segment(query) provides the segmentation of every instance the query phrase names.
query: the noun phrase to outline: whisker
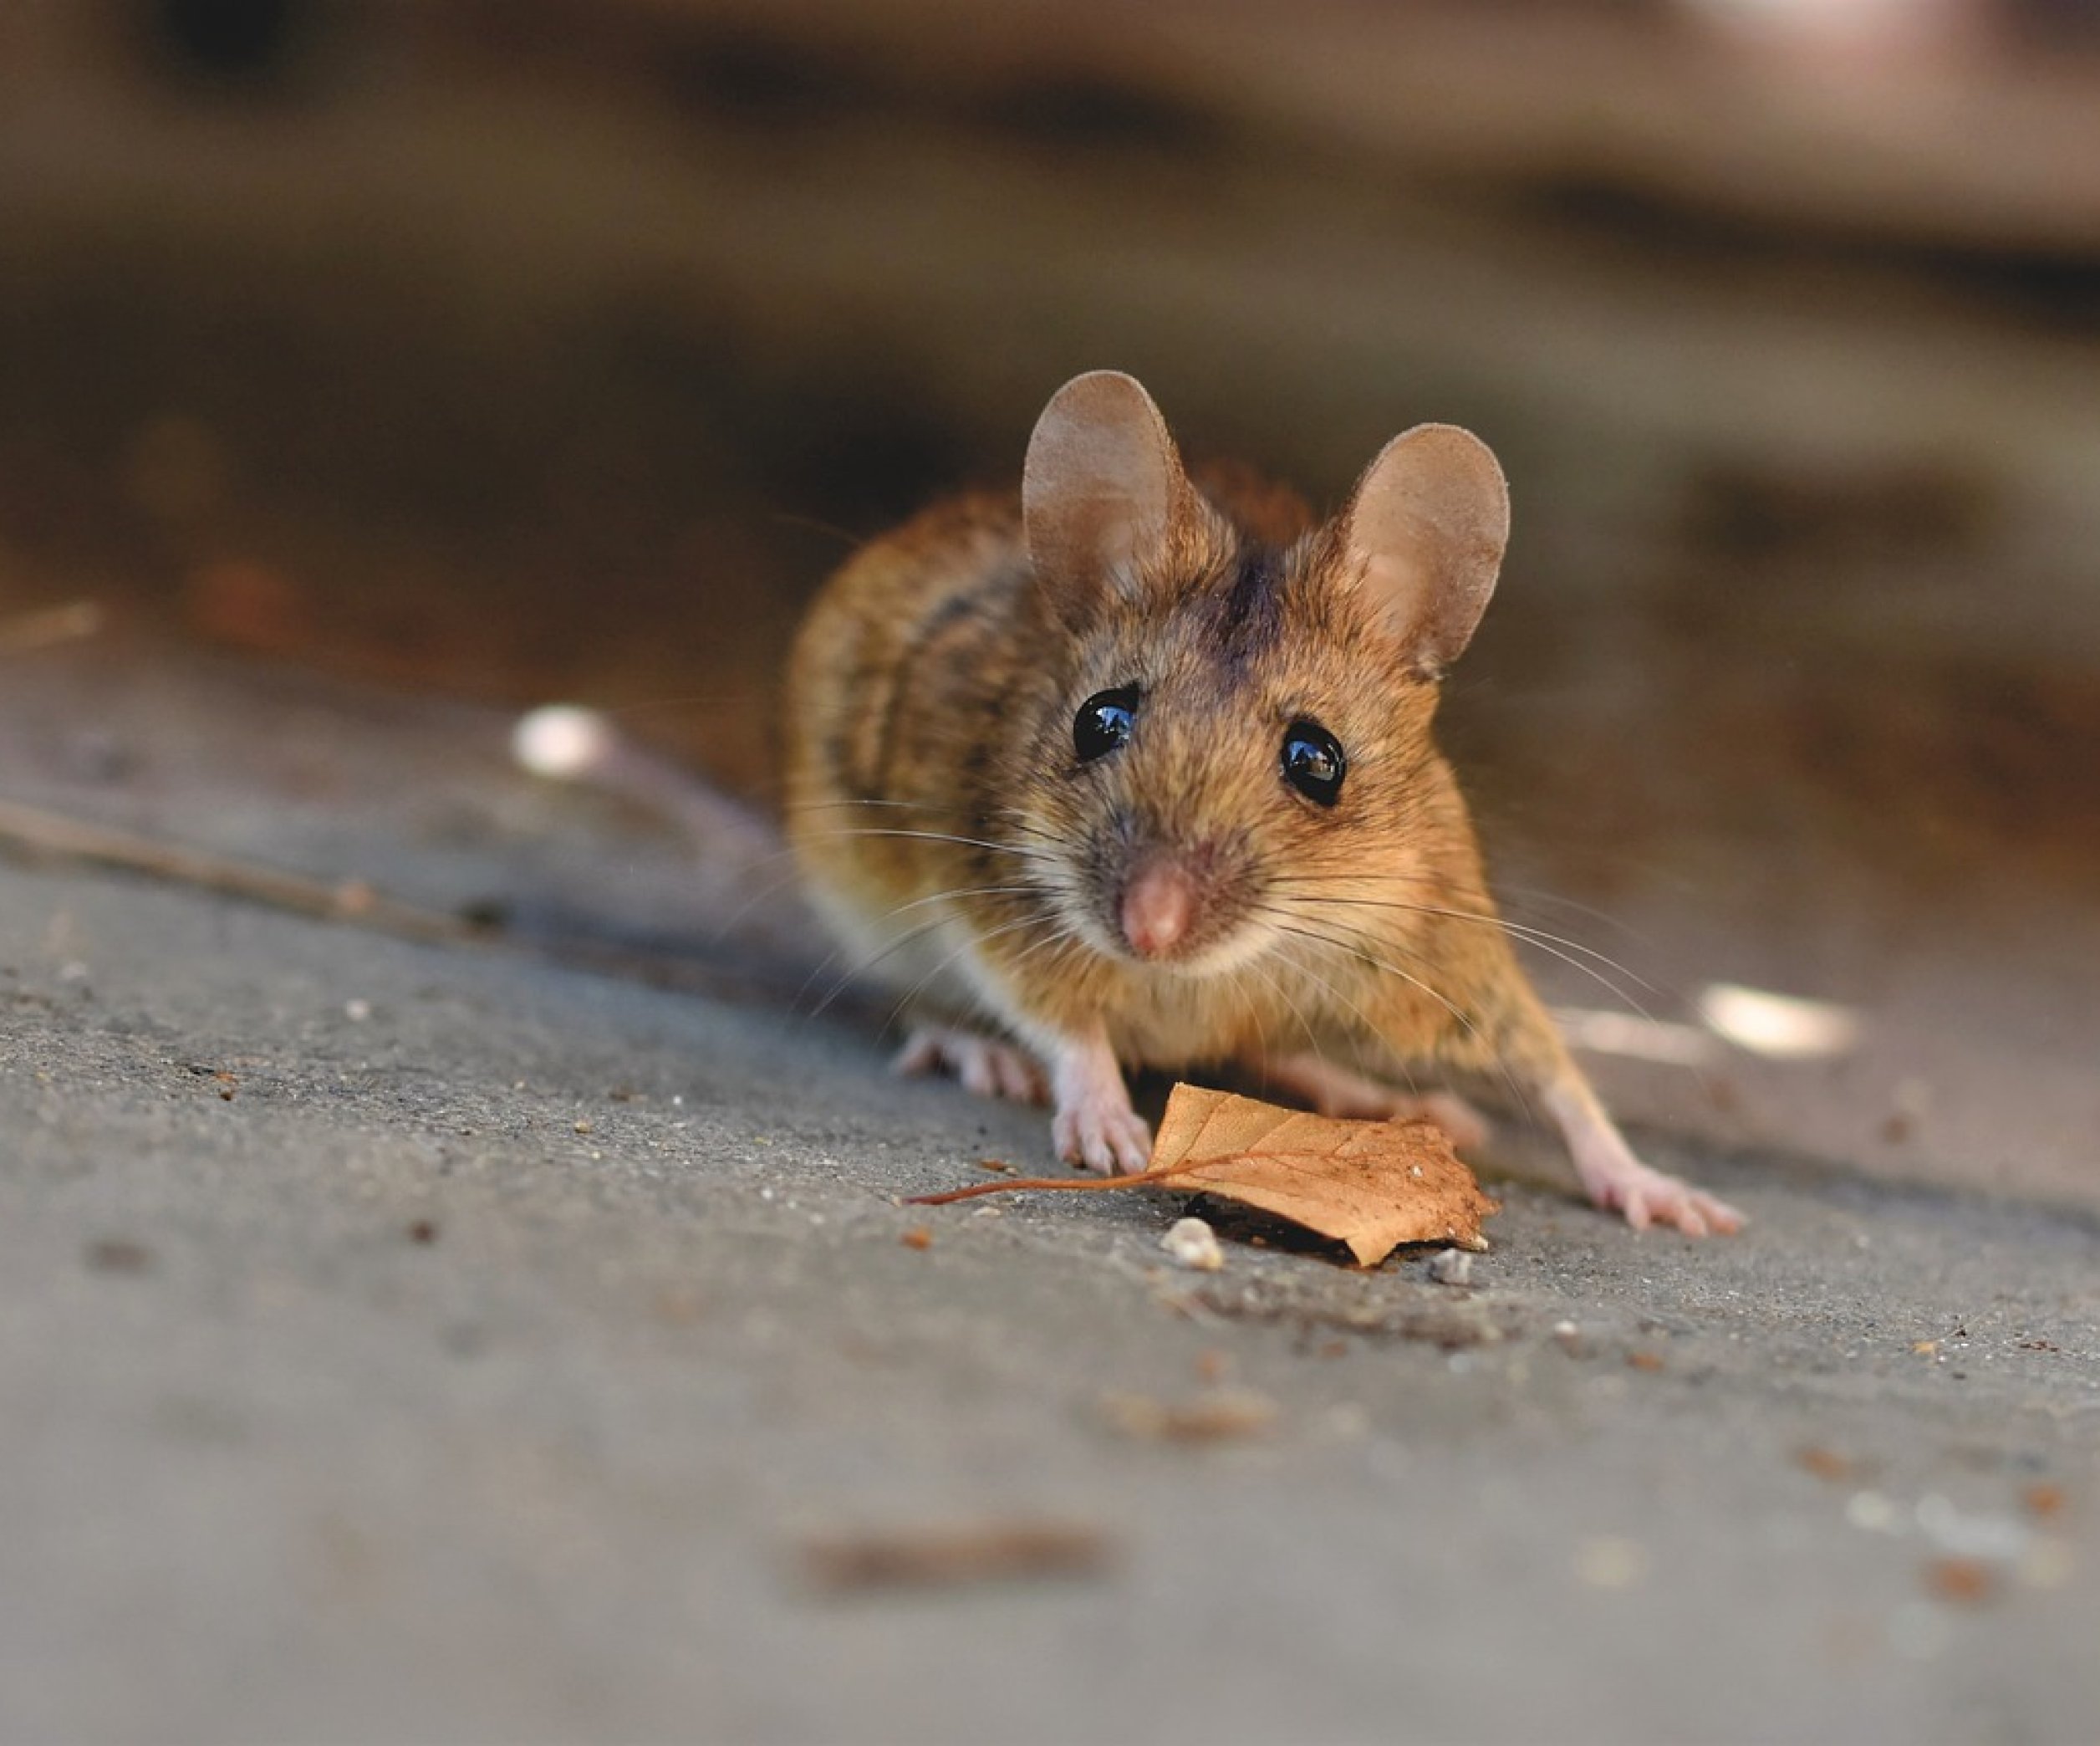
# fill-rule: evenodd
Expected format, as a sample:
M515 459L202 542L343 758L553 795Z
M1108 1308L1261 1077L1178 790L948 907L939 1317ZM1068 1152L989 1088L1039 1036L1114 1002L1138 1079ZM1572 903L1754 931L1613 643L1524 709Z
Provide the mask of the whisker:
M1339 951L1404 980L1435 999L1477 1039L1481 1037L1476 1025L1461 1008L1425 982L1399 967L1387 962L1365 947L1359 938L1322 932L1302 926L1302 919L1287 910L1258 906L1272 916L1280 931Z
M913 809L948 813L961 811L961 808L939 806L917 801L872 797L844 797L835 799L797 803L782 807L783 814L798 814L860 807L877 809Z
M806 1022L818 1018L845 989L895 954L947 924L953 918L941 914L909 930L886 943L881 949L841 973L815 1008L804 1015ZM810 987L844 954L844 946L835 947L804 982L796 998L798 1004L808 993Z
M856 533L821 518L798 512L778 510L772 513L772 519L777 524L815 532L829 537L847 549L856 549L868 542L869 535Z
M1663 993L1652 982L1618 960L1581 942L1501 916L1397 900L1337 896L1281 884L1268 888L1280 896L1300 896L1314 903L1339 906L1384 908L1407 913L1459 920L1496 927L1552 956L1592 978L1617 999L1649 1017L1643 1003L1597 967L1599 964L1633 982L1652 995Z
M1070 839L1054 831L1032 819L1019 808L1006 806L995 809L993 815L1004 820L1014 828L1038 839L1068 850L1072 846Z
M978 848L1022 859L1047 862L1054 859L1042 850L950 833L879 827L843 828L818 834L824 840L849 838L892 838L940 842Z
M717 930L714 937L719 939L729 934L750 910L795 881L797 874L793 870L770 881L750 896ZM748 864L752 870L770 866L781 861L792 860L797 851L791 848L783 848ZM954 892L936 895L965 895L971 891L990 892L1018 891L1036 889L1029 886L985 886L957 888ZM910 907L935 899L923 898L899 908ZM843 832L838 835L854 835L868 833Z
M818 1007L807 1016L813 1019L821 1015L844 989L895 952L935 931L952 918L944 913L890 941L879 952L843 973ZM1025 885L961 886L930 894L894 906L875 920L879 926L910 911L964 896L1008 895L1041 897L1039 888ZM842 947L833 949L808 977L797 996L798 1003L807 995L810 986L841 956ZM1022 924L1037 918L1039 910L1021 918Z
M1309 1053L1316 1059L1324 1061L1326 1058L1319 1040L1303 1008L1291 993L1286 983L1259 959L1249 961L1246 967L1261 976L1265 983L1297 1018L1307 1038ZM1256 1030L1260 1034L1264 1029L1249 1001L1250 1015L1256 1018ZM1270 1046L1265 1034L1261 1039L1264 1051Z
M1292 916L1290 922L1274 922L1280 930L1353 957L1414 987L1443 1006L1496 1064L1521 1105L1529 1112L1529 1100L1506 1062L1488 1044L1487 1039L1473 1019L1441 993L1425 981L1366 949L1361 941L1322 933L1292 923L1302 919ZM1288 911L1271 911L1271 915L1290 915Z
M783 813L800 815L819 811L833 811L860 808L914 812L940 816L976 819L986 823L986 817L962 806L945 806L925 800L860 797L850 797L833 800L800 803L783 809ZM1004 821L1008 826L1055 848L1069 848L1069 840L1033 822L1017 808L1002 807L993 809L989 817Z
M771 694L767 686L755 684L739 687L724 687L706 692L677 694L665 694L589 706L592 712L614 722L652 712L762 701ZM696 773L691 779L697 782L707 783L708 778Z
M1558 947L1597 962L1654 993L1661 992L1628 965L1607 953L1566 936L1500 916L1398 899L1330 895L1298 884L1278 884L1268 887L1277 893L1305 895L1319 902L1353 906L1389 907L1407 912L1471 922L1501 928L1542 947ZM1343 882L1340 876L1333 882Z
M1033 914L984 932L961 943L933 967L894 1003L885 1021L885 1028L894 1025L914 1000L961 956L988 941L1012 933L1041 919ZM1016 957L1017 962L1046 944L1056 944L1067 930L1062 927L1042 941L1032 942Z
M1366 1036L1377 1038L1378 1029L1358 1002L1340 987L1324 976L1306 958L1287 955L1283 961L1291 967L1311 980L1330 998L1355 1014ZM1420 1095L1420 1089L1410 1064L1389 1048L1386 1053L1393 1057L1401 1076L1405 1080L1411 1092Z
M1547 906L1583 916L1644 945L1654 943L1649 935L1611 911L1535 886L1507 886L1498 883L1498 891L1502 897L1536 906Z

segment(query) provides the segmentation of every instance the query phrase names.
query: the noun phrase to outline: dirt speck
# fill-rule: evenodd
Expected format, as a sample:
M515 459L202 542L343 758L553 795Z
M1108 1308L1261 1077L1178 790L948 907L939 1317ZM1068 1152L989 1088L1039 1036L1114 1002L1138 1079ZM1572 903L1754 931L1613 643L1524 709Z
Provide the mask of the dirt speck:
M83 1254L85 1265L93 1271L123 1274L139 1274L149 1271L154 1264L153 1252L143 1243L127 1238L104 1238L89 1243Z
M1975 1559L1951 1557L1937 1560L1928 1565L1923 1576L1927 1591L1938 1600L1960 1605L1977 1606L1993 1599L2000 1585L1997 1574L1987 1565Z
M1838 1452L1820 1445L1811 1445L1799 1450L1795 1457L1797 1465L1816 1478L1833 1483L1843 1482L1854 1475L1858 1465L1852 1458Z

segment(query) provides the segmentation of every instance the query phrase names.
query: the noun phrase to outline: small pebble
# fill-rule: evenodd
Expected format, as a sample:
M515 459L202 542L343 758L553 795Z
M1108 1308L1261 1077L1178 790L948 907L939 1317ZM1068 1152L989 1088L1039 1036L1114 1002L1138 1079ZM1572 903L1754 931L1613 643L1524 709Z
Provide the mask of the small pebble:
M1177 1220L1161 1238L1160 1246L1177 1265L1191 1270L1216 1271L1223 1269L1224 1257L1213 1228L1203 1219L1191 1217Z
M1853 1494L1846 1504L1846 1519L1851 1526L1864 1531L1899 1534L1906 1530L1892 1501L1883 1493L1871 1489L1863 1489Z
M1429 1277L1435 1282L1446 1286L1464 1287L1472 1284L1471 1271L1474 1257L1471 1252L1447 1248L1433 1256L1428 1264Z

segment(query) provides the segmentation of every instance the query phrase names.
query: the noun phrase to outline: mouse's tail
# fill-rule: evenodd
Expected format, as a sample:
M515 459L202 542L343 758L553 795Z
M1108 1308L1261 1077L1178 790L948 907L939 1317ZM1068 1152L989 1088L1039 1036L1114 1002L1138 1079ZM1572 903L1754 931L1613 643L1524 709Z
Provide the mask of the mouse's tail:
M534 774L599 789L635 802L675 824L693 846L695 877L703 887L706 906L734 920L738 932L808 942L811 922L793 877L783 835L773 823L682 767L627 738L601 713L586 707L563 704L538 707L521 717L512 732L512 751L517 763Z

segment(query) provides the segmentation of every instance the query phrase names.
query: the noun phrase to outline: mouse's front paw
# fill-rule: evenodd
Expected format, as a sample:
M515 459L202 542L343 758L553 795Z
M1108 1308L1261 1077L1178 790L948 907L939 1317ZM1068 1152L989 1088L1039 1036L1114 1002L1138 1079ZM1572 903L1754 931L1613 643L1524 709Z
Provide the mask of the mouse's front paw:
M1149 1161L1152 1137L1147 1124L1130 1109L1126 1100L1088 1098L1059 1107L1053 1118L1053 1138L1059 1156L1065 1161L1108 1174L1135 1174L1143 1172Z

